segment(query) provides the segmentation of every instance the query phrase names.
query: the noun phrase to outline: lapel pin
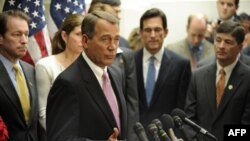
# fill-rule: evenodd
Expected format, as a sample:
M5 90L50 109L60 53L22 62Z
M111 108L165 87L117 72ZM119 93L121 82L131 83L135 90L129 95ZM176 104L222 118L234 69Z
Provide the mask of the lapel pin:
M124 63L123 59L120 59L120 63L123 64Z
M30 86L34 86L33 85L30 81L29 84Z
M232 84L231 86L230 84L228 87L229 90L232 90L233 88Z

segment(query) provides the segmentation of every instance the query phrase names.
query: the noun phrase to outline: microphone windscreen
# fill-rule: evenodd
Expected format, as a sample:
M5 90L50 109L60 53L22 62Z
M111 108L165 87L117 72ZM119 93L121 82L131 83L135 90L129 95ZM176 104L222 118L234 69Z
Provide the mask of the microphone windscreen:
M134 131L138 134L142 132L143 130L144 132L144 128L140 122L137 122L134 126Z
M173 120L175 124L176 127L180 128L183 124L183 121L182 120L179 116L175 115L177 116L173 116Z
M178 116L182 119L186 118L187 116L187 115L183 110L176 108L171 112L171 114L174 118L174 116Z
M167 114L163 114L161 117L162 125L163 123L164 128L168 130L168 129L172 128L173 130L174 126L174 122L171 116Z
M163 127L162 123L159 119L155 119L151 122L154 124L160 129L164 128Z
M157 126L154 124L152 123L147 126L148 132L152 135L153 135L157 134L158 130Z

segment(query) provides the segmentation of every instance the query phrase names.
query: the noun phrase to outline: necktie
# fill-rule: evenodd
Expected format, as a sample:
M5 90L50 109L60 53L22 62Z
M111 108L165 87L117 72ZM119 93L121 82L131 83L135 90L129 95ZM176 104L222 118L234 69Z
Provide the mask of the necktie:
M223 96L225 84L225 74L226 76L224 69L223 68L219 71L220 77L220 78L218 82L217 81L216 90L216 103L217 107L218 107L221 101L222 96Z
M155 58L154 56L151 56L149 60L148 72L147 76L146 85L146 92L147 102L149 106L152 98L155 85L156 70L154 62Z
M116 121L118 127L120 130L120 125L119 110L116 98L114 92L112 88L108 74L105 70L102 77L103 83L103 91L107 100L112 111Z
M192 47L192 56L191 61L192 69L195 69L197 66L198 58L198 54L199 48L197 46L193 46L195 47Z
M30 103L29 98L28 91L24 76L23 75L20 69L16 63L15 65L14 63L13 68L16 72L16 76L17 88L19 96L19 97L23 111L25 117L26 123L28 123L30 111Z

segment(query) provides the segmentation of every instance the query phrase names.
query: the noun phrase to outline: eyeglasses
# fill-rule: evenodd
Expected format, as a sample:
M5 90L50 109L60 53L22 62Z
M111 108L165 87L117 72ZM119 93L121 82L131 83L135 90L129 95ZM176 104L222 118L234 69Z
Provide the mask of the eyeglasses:
M155 28L144 28L143 31L149 34L153 31L156 33L161 33L163 30L163 28L157 27Z

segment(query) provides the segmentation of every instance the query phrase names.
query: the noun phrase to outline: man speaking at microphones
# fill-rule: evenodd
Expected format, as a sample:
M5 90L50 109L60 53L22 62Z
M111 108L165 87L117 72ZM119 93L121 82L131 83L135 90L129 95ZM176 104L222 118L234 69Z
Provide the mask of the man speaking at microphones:
M239 60L240 52L242 47L242 43L244 39L245 32L243 27L239 23L231 21L226 21L221 23L216 30L214 45L216 60L208 65L198 69L195 71L193 73L187 95L185 110L188 116L188 118L209 131L211 133L220 141L224 141L224 135L227 134L224 129L225 125L250 124L250 86L249 88L250 80L250 68L245 65ZM204 136L203 140L211 140L205 136Z
M115 59L120 36L119 35L119 24L118 19L114 16L112 14L100 11L95 11L85 16L81 27L84 50L77 60L63 72L58 76L53 85L48 96L46 126L47 124L47 135L48 141L79 141L102 140L109 141L126 140L127 128L127 112L126 103L123 92L124 90L124 81L121 70L115 66L111 65Z

